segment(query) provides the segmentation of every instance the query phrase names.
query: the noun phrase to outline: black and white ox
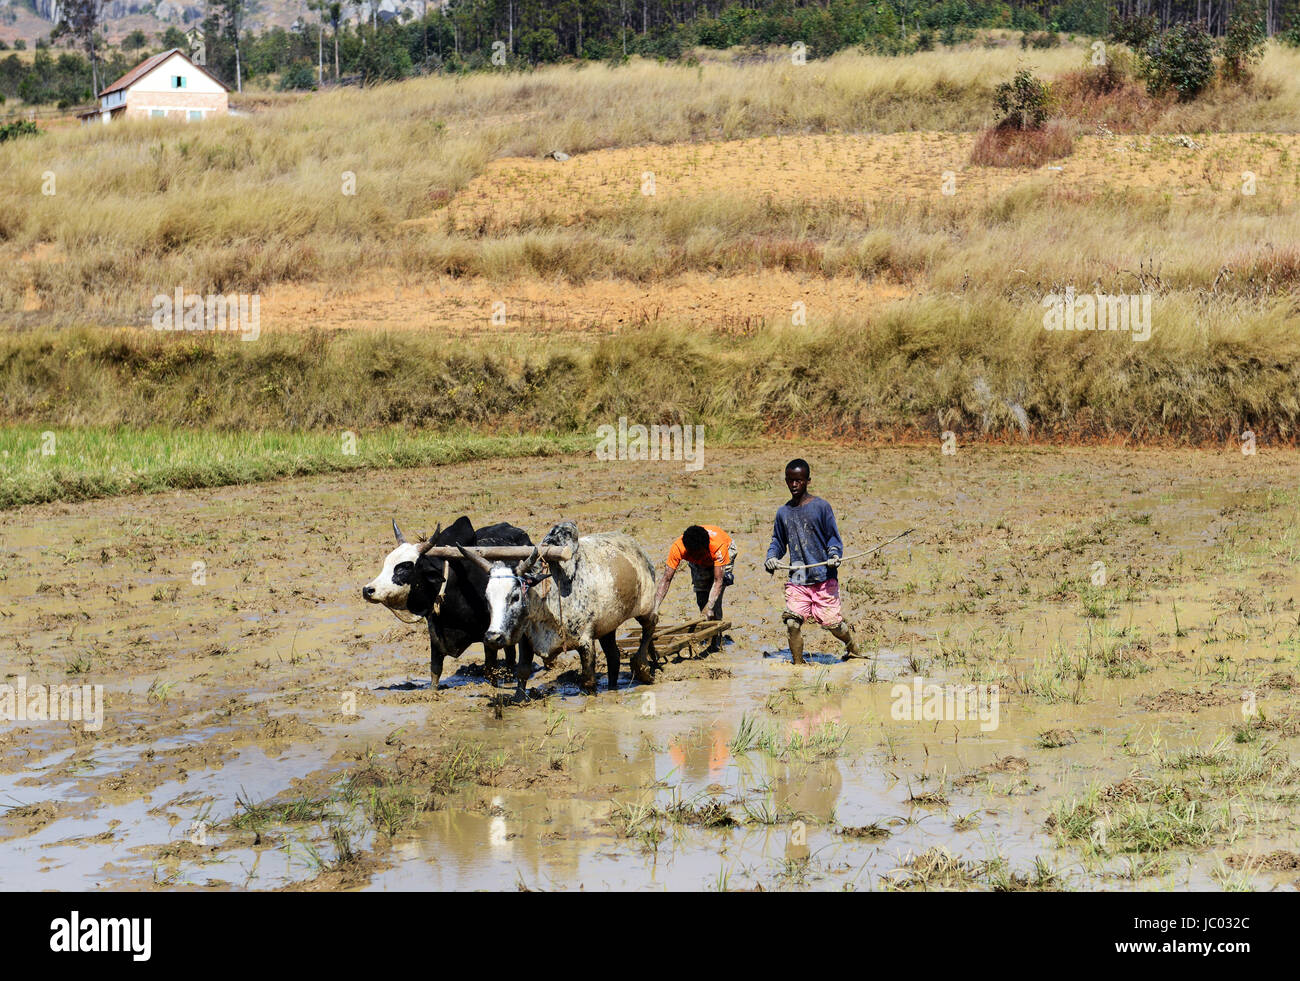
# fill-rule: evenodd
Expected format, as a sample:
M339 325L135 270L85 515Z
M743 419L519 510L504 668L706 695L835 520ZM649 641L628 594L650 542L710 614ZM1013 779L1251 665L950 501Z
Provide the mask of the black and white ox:
M440 559L426 554L432 546L532 545L527 532L503 522L476 531L467 516L462 516L444 531L440 526L429 539L416 543L408 543L394 520L393 529L399 545L386 557L381 573L361 590L364 600L427 619L430 641L431 690L437 691L445 657L458 657L474 643L483 642L486 672L490 677L495 671L498 651L504 648L508 670L516 671L516 642L500 643L485 637L490 621L490 609L484 594L489 578L478 562Z
M488 575L486 597L492 612L484 643L521 645L517 671L518 691L522 695L531 672L533 651L548 659L562 651L576 648L581 658L583 691L596 692L595 664L597 643L605 653L610 689L616 689L621 657L614 633L625 621L636 618L642 629L639 646L631 661L633 679L644 684L652 683L655 577L652 561L632 537L617 532L579 537L575 523L566 521L553 527L541 544L572 548L572 556L568 561L538 560L538 552L514 566L502 562L490 563L472 553L461 551Z

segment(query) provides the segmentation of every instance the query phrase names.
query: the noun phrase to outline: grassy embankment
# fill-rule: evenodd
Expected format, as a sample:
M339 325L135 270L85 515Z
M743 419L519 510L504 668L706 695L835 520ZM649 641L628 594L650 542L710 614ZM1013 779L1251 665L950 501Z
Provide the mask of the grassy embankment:
M437 335L354 332L283 334L245 345L217 335L192 338L80 329L43 337L13 333L0 340L0 419L23 428L10 459L0 503L87 496L130 488L213 485L362 466L404 466L487 455L594 449L596 427L626 416L633 422L702 424L712 448L741 437L773 432L818 437L933 436L948 428L966 437L1011 435L1058 440L1229 441L1250 426L1263 439L1293 439L1300 425L1300 340L1282 318L1155 333L1143 344L1124 336L1043 332L1038 312L930 298L898 309L869 329L849 323L759 331L743 340L663 324L591 340L456 340ZM45 427L125 427L86 457L40 457L35 433ZM359 434L357 457L340 455L344 431ZM173 450L159 419L187 434ZM558 434L544 437L492 437L504 432ZM246 438L243 434L285 431L296 436Z
M359 434L312 432L240 432L87 426L44 430L34 426L10 426L0 430L0 508L57 500L76 501L112 495L254 483L281 478L363 469L425 466L481 459L548 455L590 449L591 441L576 435L489 436L470 432L426 433L381 429Z

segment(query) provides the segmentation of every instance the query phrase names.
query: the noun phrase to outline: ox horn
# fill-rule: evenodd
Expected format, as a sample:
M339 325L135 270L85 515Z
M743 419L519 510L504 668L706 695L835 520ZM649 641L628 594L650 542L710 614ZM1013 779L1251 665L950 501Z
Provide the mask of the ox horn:
M484 571L491 572L492 564L477 553L471 553L462 545L457 544L457 548L463 557L473 561L479 565Z
M405 544L405 539L403 534L397 525L395 519L392 520L392 525L398 544Z
M441 532L440 522L436 527L434 533L427 539L422 541L417 548L418 555L424 555L428 550L434 546Z
M516 575L520 575L535 562L536 562L540 554L538 547L534 545L532 553L527 559L521 561L516 567L515 571Z

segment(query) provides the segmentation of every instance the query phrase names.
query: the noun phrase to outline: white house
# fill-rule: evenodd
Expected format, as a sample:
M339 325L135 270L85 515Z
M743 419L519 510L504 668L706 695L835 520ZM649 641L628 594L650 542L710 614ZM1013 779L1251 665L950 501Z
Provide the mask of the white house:
M177 48L147 58L101 92L99 106L78 114L84 123L103 122L123 118L166 118L193 121L228 113L228 88Z

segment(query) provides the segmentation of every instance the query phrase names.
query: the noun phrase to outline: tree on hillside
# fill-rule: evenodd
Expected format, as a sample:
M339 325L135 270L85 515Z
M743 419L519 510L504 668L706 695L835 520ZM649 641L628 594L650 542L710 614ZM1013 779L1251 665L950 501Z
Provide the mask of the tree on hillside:
M362 15L362 9L366 4L367 0L345 0L348 5L356 8L355 14L357 25L358 34L361 34L360 28L364 25L364 19ZM364 46L364 36L362 36L362 42Z
M307 5L309 10L318 13L318 71L317 84L323 84L323 28L326 18L326 0L309 0Z
M76 40L80 42L90 57L92 72L92 84L94 95L98 96L100 88L99 84L97 46L97 31L102 19L102 9L104 0L67 0L64 8L66 28Z
M158 35L159 41L164 49L179 48L183 50L187 48L187 42L184 33L174 26L170 26Z
M236 90L242 93L242 76L240 44L246 0L218 0L217 6L220 12L224 30L232 41L235 58L235 70Z
M1222 72L1227 81L1244 82L1250 78L1252 65L1261 59L1267 35L1265 11L1258 0L1239 0L1233 13L1222 43L1223 63Z
M328 4L328 13L332 29L334 50L334 76L337 81L339 75L339 31L342 19L342 3L338 0L334 0Z
M411 74L412 65L409 53L402 41L400 31L394 27L375 29L367 27L361 30L369 36L361 54L358 65L362 78L362 86L366 87L377 82L398 80Z

